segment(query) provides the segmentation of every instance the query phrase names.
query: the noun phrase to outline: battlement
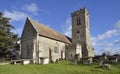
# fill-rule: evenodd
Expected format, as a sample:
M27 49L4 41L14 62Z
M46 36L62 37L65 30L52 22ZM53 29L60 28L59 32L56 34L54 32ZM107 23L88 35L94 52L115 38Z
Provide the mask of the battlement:
M71 13L71 17L72 16L78 15L82 13L87 13L88 15L88 12L86 8L87 7L82 7L84 8L81 8Z

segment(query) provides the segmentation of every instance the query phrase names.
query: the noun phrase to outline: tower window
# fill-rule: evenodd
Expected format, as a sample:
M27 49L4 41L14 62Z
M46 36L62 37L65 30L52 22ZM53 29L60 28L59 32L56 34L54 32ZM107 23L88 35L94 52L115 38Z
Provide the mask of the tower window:
M77 34L80 32L78 29Z
M77 25L80 25L81 23L80 17L78 18L77 19Z

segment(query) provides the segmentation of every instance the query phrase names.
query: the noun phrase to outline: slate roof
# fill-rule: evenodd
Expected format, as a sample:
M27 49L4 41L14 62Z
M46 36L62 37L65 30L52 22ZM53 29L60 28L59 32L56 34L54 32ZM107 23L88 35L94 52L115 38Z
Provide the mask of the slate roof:
M63 35L60 33L42 24L29 18L30 17L27 17L27 21L28 19L33 26L39 35L42 36L52 39L63 42L71 44L71 42L68 38L67 36Z

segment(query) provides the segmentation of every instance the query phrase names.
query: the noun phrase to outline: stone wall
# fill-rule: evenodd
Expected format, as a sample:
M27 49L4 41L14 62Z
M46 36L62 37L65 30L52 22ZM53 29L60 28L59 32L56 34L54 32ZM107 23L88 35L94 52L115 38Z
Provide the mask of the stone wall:
M65 55L67 57L64 57L68 60L74 59L75 51L75 47L73 46L68 45L70 46L66 46Z
M37 49L39 52L38 51L39 57L40 58L45 58L43 57L47 58L46 57L50 58L50 55L51 57L51 61L56 62L54 61L61 59L59 58L65 59L65 43L51 39L41 36L37 36ZM51 55L50 54L51 51ZM34 56L33 58L35 58ZM34 55L34 54L33 53L33 55Z
M74 57L77 53L79 56L77 57L82 58L82 48L80 44L75 44L77 45L70 45L66 46L65 55L67 60L74 59Z
M29 21L30 20L27 20L24 27L22 34L21 41L21 58L24 59L33 59L33 55L31 54L33 54L34 46L34 42L36 38L37 33Z
M81 44L82 48L82 58L94 57L94 51L91 44L90 40L90 36L89 21L89 14L86 8L82 8L82 9L76 11L71 14L72 18L72 41L73 45L78 43Z

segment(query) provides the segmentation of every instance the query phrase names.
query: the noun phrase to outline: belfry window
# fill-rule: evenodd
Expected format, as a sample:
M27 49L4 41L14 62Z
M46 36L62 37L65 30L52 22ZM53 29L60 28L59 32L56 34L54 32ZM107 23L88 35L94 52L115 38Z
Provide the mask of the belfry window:
M81 32L78 30L77 33L78 34Z
M78 17L77 20L77 25L80 25L81 23L80 17Z

